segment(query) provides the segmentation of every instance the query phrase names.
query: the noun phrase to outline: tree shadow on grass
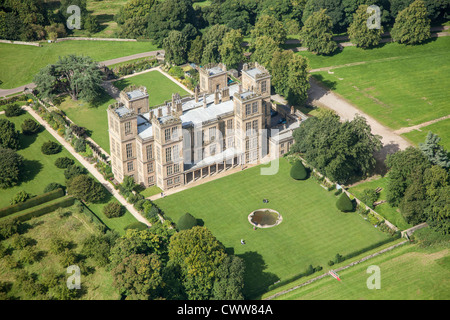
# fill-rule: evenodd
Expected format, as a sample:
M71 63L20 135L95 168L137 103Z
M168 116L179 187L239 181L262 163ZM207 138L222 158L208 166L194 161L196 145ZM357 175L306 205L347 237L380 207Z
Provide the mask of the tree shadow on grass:
M246 299L259 299L262 294L266 292L270 286L279 280L278 276L272 273L267 272L263 271L268 268L262 256L258 253L253 251L249 251L242 254L238 254L237 256L243 259L245 263L244 286L243 293Z
M117 87L118 90L121 91L128 86L132 84L131 83L130 80L126 79L120 79L122 80L118 80L113 83L114 86Z
M322 75L318 74L314 74L313 77L316 79L314 80L320 81L320 83L324 85L327 89L332 90L336 90L337 81L326 80Z
M32 181L41 170L42 170L43 166L40 162L36 160L32 160L24 159L23 162L23 169L21 170L20 179L21 183Z
M89 108L97 108L101 106L106 104L107 102L111 100L111 96L102 88L101 88L98 95L91 101L89 103Z
M38 133L30 135L26 135L22 133L22 134L19 135L19 140L20 150L22 150L26 149L35 142L37 137ZM43 131L44 130L42 126L40 126L39 133Z

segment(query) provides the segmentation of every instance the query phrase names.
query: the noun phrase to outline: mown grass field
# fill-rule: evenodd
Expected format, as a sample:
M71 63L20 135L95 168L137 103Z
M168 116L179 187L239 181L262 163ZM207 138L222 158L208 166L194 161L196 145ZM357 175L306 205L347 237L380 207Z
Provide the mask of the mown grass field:
M290 165L283 157L280 161L280 171L275 175L260 175L260 165L165 197L154 202L175 222L186 212L201 220L225 246L231 252L244 259L246 263L245 287L244 291L247 297L254 298L265 292L274 282L290 280L305 271L309 265L326 267L329 260L333 259L337 253L344 255L366 248L389 237L375 228L356 213L342 213L335 208L337 198L333 192L325 191L315 180L295 181L289 175ZM253 226L248 221L248 216L252 211L261 208L269 208L277 210L283 216L283 221L280 225L270 228L253 230ZM268 199L270 203L263 203L264 198ZM245 245L240 244L241 239L246 241Z
M130 55L159 49L150 42L127 42L105 41L65 41L57 43L43 43L41 47L28 46L24 45L7 44L1 43L0 46L0 89L8 89L18 87L32 82L35 74L42 68L49 64L54 63L58 60L58 57L73 54L90 56L94 60L99 62Z
M400 247L357 265L339 272L340 282L330 276L307 285L276 298L282 300L448 300L450 296L450 252L448 248L443 248L436 250L427 250L419 248L415 245L406 244ZM367 284L368 278L374 273L367 273L368 267L373 265L378 266L380 271L380 289L368 289Z
M23 190L35 196L43 193L45 187L50 183L55 182L65 186L66 184L64 173L64 169L57 168L54 164L55 160L60 157L68 157L74 160L77 165L81 165L71 154L70 152L63 147L60 153L53 155L44 155L41 151L41 147L43 143L49 140L56 142L56 140L46 129L36 135L28 136L20 134L20 142L21 146L18 153L24 157L24 167L21 181L19 185L9 188L0 190L0 207L4 207L10 205L10 201L19 191ZM100 203L92 203L87 205L109 228L123 234L124 228L137 220L127 211L122 217L109 219L103 213L103 207L108 203L112 201L117 201L110 193L105 190L106 197L104 201ZM16 130L21 131L21 125L25 119L29 118L34 119L31 115L25 113L17 117L12 117L6 118L4 114L0 115L0 119L5 118L16 124Z
M94 226L86 220L84 216L76 213L76 210L72 207L63 209L63 212L71 212L68 216L60 217L57 211L24 222L28 226L22 236L33 239L35 250L40 253L40 259L32 264L22 264L22 269L30 273L35 274L38 282L46 278L49 272L54 272L63 276L59 285L65 286L67 277L66 269L60 264L58 256L49 252L50 248L51 240L55 238L61 238L73 244L73 250L79 254L82 248L82 243L88 236L97 232ZM121 298L117 291L112 285L113 280L110 272L103 267L95 267L95 271L88 273L83 273L81 279L81 287L84 294L80 299L87 300L116 300ZM16 298L27 299L26 293L19 287L15 284L16 274L20 269L11 269L8 264L9 258L20 262L22 250L12 250L10 258L3 257L0 261L0 281L5 281L13 283L9 295ZM11 243L11 239L7 239L0 242L6 248L10 247ZM96 264L88 258L85 263L92 266Z
M448 95L450 64L448 58L448 52L450 48L450 36L431 40L426 44L414 46L406 46L393 43L385 44L373 49L365 50L354 47L345 47L343 51L330 56L318 56L308 52L298 52L309 58L312 69L344 65L361 62L362 64L336 68L332 68L330 73L326 71L317 71L312 74L335 92L347 99L361 110L376 119L381 123L393 129L412 126L444 116L449 114ZM450 136L446 136L442 139L450 139Z
M420 130L414 130L407 133L401 134L403 136L417 146L421 143L425 142L427 134L430 131L442 138L441 139L440 144L448 151L450 151L450 119L447 119L440 121L424 127L420 128Z
M146 87L149 95L149 105L150 107L158 105L163 103L167 100L171 99L173 93L178 93L182 96L188 94L185 90L158 71L151 71L142 74L127 78L115 81L114 84L119 90L123 90L126 86L133 85L142 86Z

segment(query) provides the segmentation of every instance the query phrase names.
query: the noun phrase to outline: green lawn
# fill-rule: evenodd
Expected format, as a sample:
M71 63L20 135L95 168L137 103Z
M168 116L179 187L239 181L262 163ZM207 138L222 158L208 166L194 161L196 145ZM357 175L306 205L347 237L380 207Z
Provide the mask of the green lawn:
M355 186L348 189L348 191L355 195L357 198L361 199L362 192L366 189L370 189L374 190L380 187L382 189L379 195L378 201L382 200L386 200L387 177L376 176L367 181L359 184ZM401 214L396 207L391 207L388 203L384 203L375 207L375 211L381 215L400 229L404 230L409 228L413 226L406 222Z
M448 151L450 151L450 119L447 119L440 121L422 128L419 130L414 130L407 133L401 134L410 141L417 146L421 143L425 142L427 134L430 131L442 138L441 139L440 144Z
M158 105L163 103L167 100L170 100L172 96L172 93L179 93L181 96L189 94L185 90L158 71L151 71L146 73L120 80L114 82L114 84L119 90L123 90L126 86L132 85L145 86L149 95L149 105L152 106Z
M297 53L307 56L313 69L324 67L335 66L358 62L367 62L361 65L332 69L332 75L326 71L317 72L313 75L334 91L348 100L364 112L372 116L385 125L393 129L415 125L444 116L449 114L447 89L450 85L448 52L450 48L450 37L442 37L419 46L405 46L393 43L383 45L377 48L365 50L354 47L346 47L343 51L332 56L319 56L306 52ZM450 139L449 135L443 138Z
M183 213L188 212L202 221L225 246L231 252L243 258L246 262L245 293L247 297L254 298L267 291L272 284L280 280L286 281L304 272L309 265L326 267L329 260L333 259L337 253L344 255L367 247L388 237L355 213L341 213L335 208L336 197L332 192L328 192L312 179L297 182L289 177L290 164L284 159L280 159L280 171L275 175L260 175L260 166L248 169L160 199L155 202L175 223ZM254 209L269 208L277 210L283 216L283 222L276 227L254 230L247 217ZM240 239L245 239L246 245L240 245ZM270 199L268 204L262 203L264 198Z
M54 164L55 160L60 157L68 157L74 160L77 165L81 165L64 147L60 153L53 155L44 155L40 149L42 144L49 140L57 142L48 131L44 130L36 135L28 136L20 134L20 139L21 147L18 151L24 158L24 171L22 181L20 184L11 188L0 190L0 207L8 206L10 201L19 191L23 190L33 195L37 195L42 194L44 189L49 183L56 182L65 185L64 169L57 168ZM117 201L109 192L105 191L107 196L103 203L88 204L89 208L111 229L118 231L120 233L124 233L124 228L128 225L136 220L127 210L123 217L109 219L102 212L104 206L111 201ZM32 118L27 112L17 117L11 117L7 119L16 124L16 130L21 131L21 124L25 119ZM2 113L1 118L6 118Z
M56 105L57 107L65 112L69 119L78 125L86 128L90 137L108 153L110 152L110 147L108 129L107 109L110 104L113 104L117 101L111 97L103 90L95 103L88 103L81 100L74 101L68 96L64 96Z
M127 42L105 41L64 41L64 42L48 44L44 42L42 47L8 44L0 43L0 89L6 89L13 88L33 82L33 76L42 68L49 64L57 62L59 56L63 56L71 54L87 55L96 61L103 61L139 53L156 50L158 48L150 42Z
M448 248L433 251L421 249L414 245L407 244L357 265L339 272L340 282L330 276L317 281L278 297L281 300L448 300L450 296L450 253ZM367 280L374 273L367 273L367 268L372 265L380 267L380 289L367 289Z

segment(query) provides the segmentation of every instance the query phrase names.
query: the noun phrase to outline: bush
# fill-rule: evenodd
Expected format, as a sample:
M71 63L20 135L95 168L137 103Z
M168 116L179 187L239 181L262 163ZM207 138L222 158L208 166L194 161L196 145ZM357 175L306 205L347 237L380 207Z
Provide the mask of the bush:
M67 193L76 197L82 200L93 203L102 201L106 195L103 185L94 179L87 175L78 175L70 180L67 186Z
M86 174L87 172L86 168L76 165L72 165L68 167L65 169L64 174L66 180L70 180L75 177L79 175Z
M293 179L298 180L303 180L307 178L307 173L306 169L303 164L302 161L299 160L295 162L291 168L290 173L290 175Z
M76 138L76 139L73 140L73 145L76 152L86 152L86 144L85 140L81 138L81 139Z
M348 197L346 193L342 193L340 197L338 199L336 203L336 207L341 211L344 212L348 212L353 210L353 204L349 197Z
M185 213L184 215L180 217L177 224L178 230L185 230L190 229L198 224L196 218L189 213Z
M74 160L67 157L61 157L55 160L55 166L61 169L65 169L74 164L75 162Z
M53 182L49 184L45 187L43 192L46 193L59 189L64 189L64 185L63 187L61 184Z
M19 230L20 224L21 223L16 220L12 219L8 219L6 220L0 221L0 239L6 239L17 233Z
M109 202L103 209L103 213L109 218L119 217L125 214L125 209L120 203L116 202Z
M22 107L17 104L9 104L5 109L5 116L8 117L12 117L21 115L23 112Z
M62 239L63 238L52 238L50 242L50 245L49 252L56 255L62 254L66 249L70 249L73 245L73 243L71 241Z
M24 202L28 199L30 198L30 194L29 194L23 190L21 190L15 195L13 199L10 200L10 204L13 205Z
M35 134L39 132L41 128L41 125L32 119L26 119L22 124L21 126L23 134L28 135L30 135Z
M137 221L127 225L124 229L124 230L133 229L135 229L139 231L146 230L148 229L148 226L141 222Z
M368 189L364 189L363 192L362 197L361 195L360 200L366 204L369 207L373 209L374 207L374 202L376 202L378 198L378 194L375 190L366 188Z
M61 145L55 142L51 141L48 141L44 143L41 148L42 153L46 155L56 154L60 152L62 148Z

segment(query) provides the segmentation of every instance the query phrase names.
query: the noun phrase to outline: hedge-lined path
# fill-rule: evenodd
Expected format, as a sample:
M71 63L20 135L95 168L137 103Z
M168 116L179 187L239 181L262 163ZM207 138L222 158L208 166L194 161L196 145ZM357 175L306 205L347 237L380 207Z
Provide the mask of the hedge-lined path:
M129 204L123 196L119 194L118 190L114 189L110 182L107 181L100 172L98 172L94 165L90 163L74 150L74 149L63 137L59 136L55 130L48 125L32 108L28 106L24 106L23 108L50 133L53 137L71 153L89 172L131 213L137 220L151 227L151 224L132 206L134 205Z

